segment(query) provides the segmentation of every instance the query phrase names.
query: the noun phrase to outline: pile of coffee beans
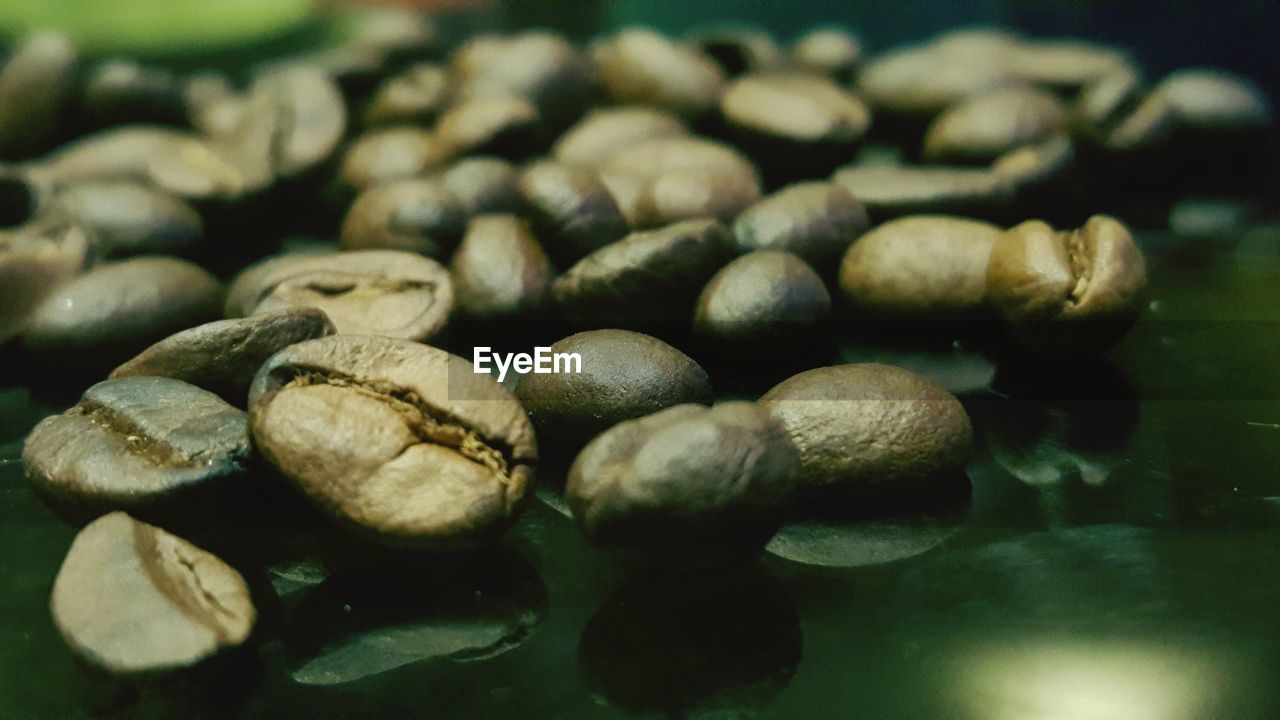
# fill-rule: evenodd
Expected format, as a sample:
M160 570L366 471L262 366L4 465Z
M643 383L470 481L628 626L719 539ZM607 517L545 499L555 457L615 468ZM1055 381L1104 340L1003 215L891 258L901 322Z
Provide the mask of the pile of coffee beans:
M60 516L84 525L53 585L53 620L74 653L99 669L130 676L191 667L250 641L257 616L246 575L173 533L225 524L277 485L293 489L284 509L326 519L339 544L441 554L473 551L516 523L537 485L570 512L587 540L640 572L706 575L752 562L784 522L815 504L870 520L963 496L974 429L960 399L926 377L888 364L839 362L831 338L941 339L997 356L1072 358L1107 352L1140 316L1147 269L1113 189L1158 195L1171 175L1228 186L1257 170L1272 108L1250 81L1211 69L1187 69L1150 82L1124 50L1081 41L1032 39L1001 30L961 30L872 57L850 31L822 26L785 45L760 29L725 27L674 39L640 27L603 35L584 48L544 31L445 38L427 16L378 10L333 47L260 65L243 78L83 57L65 37L40 33L15 45L0 69L0 340L33 378L44 370L87 388L78 403L32 430L22 456L31 486ZM473 369L472 350L545 348L580 360L578 371L512 373L503 383ZM339 675L303 662L302 676L324 683Z

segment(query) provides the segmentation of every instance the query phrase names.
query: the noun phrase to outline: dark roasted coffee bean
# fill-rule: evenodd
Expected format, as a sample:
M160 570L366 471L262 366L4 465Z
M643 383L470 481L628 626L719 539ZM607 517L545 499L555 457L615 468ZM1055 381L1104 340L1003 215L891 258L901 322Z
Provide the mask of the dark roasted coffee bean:
M692 44L716 62L727 76L732 77L748 73L770 72L781 69L785 60L782 50L772 36L761 28L750 25L727 24L696 31L689 38Z
M873 223L904 215L941 213L983 217L997 216L1006 211L1013 198L1014 187L1011 180L986 168L974 168L935 166L867 166L848 166L835 172L831 179L846 189L865 206Z
M556 260L563 265L571 264L589 253L617 240L627 234L629 228L609 190L593 170L547 161L543 161L526 168L521 177L520 185L524 201L539 234Z
M238 408L245 406L250 383L258 368L274 353L297 342L333 334L336 330L325 314L317 308L301 307L267 312L249 317L217 321L187 329L161 340L114 370L110 377L156 376L178 379L214 393Z
M692 404L677 405L635 420L625 421L601 433L580 452L569 473L566 494L577 524L591 542L608 550L627 563L654 570L672 572L697 572L744 564L756 556L777 528L797 482L799 460L788 436L763 408L753 403L733 402L710 408Z
M549 301L551 283L554 278L554 269L539 244L523 221L512 215L482 215L473 219L450 264L450 271L454 286L458 314L469 319L496 320L524 318L541 312Z
M188 204L174 197L139 183L128 181L103 181L71 185L56 193L51 201L52 205L92 233L96 252L105 257L119 257L151 253L178 255L190 253L203 237L203 222L199 213Z
M58 141L66 123L68 106L73 101L75 68L78 54L67 38L56 34L44 33L33 36L17 46L12 54L0 68L0 159L25 158L40 154Z
M951 162L988 164L1001 154L1025 145L1041 141L1066 130L1067 114L1059 99L1045 90L1012 87L970 98L946 110L933 121L926 132L922 154L925 161L942 163Z
M630 28L596 44L590 50L599 81L608 97L615 103L653 106L686 118L697 118L714 111L724 80L724 73L714 61L694 48L679 44L647 29Z
M633 233L586 256L556 280L553 286L554 300L565 315L576 322L643 325L647 323L686 322L697 294L706 281L732 256L731 242L725 227L713 220L689 220L657 230Z
M79 531L54 581L50 606L53 620L67 645L83 660L110 673L124 675L177 670L193 666L223 650L239 646L248 639L257 618L247 584L237 571L215 556L174 535L118 512L104 516Z
M212 275L194 264L169 257L141 256L119 262L101 265L54 290L33 313L23 337L25 349L57 363L114 365L169 334L217 318L222 298L222 287Z
M346 187L360 191L389 181L422 175L443 165L451 157L443 142L433 132L415 127L387 127L368 131L357 138L349 145L343 157L340 172L341 180Z
M489 154L511 159L523 158L535 150L541 128L541 119L536 108L527 100L516 97L495 97L463 101L453 106L442 115L436 127L438 135L450 152L457 155Z
M468 99L484 99L514 96L528 100L546 121L559 126L581 114L591 89L591 72L588 62L574 47L562 38L544 31L530 31L494 42L482 52L468 53L464 62L455 64L459 96Z
M848 83L853 77L862 59L862 45L856 35L845 29L837 27L825 27L812 30L797 39L791 48L790 61L798 69L825 75L840 83Z
M866 210L843 186L828 182L806 182L791 185L757 202L739 215L733 226L734 239L739 253L759 250L779 250L797 254L819 272L830 275L848 246L867 229L868 222Z
M763 347L777 342L807 340L830 313L830 298L821 278L799 257L787 252L765 250L749 253L731 262L714 275L704 288L697 303L693 323L694 333L718 344L734 347Z
M175 379L159 377L134 377L107 380L88 388L78 404L62 414L44 419L28 436L22 455L28 479L38 494L53 507L74 517L93 517L106 511L121 510L157 517L193 510L228 487L228 480L242 474L252 452L246 414L205 390Z
M340 335L299 343L273 356L260 370L250 394L250 416L255 443L264 456L325 512L358 532L389 544L443 548L490 540L511 522L530 484L537 455L533 429L517 398L486 375L474 373L470 363L445 351L408 341L377 337Z
M168 125L182 125L187 119L187 109L183 86L173 74L165 69L144 66L135 61L126 59L113 59L101 63L92 70L80 91L78 111L80 122L87 127L96 128L135 123L152 123Z
M926 323L939 323L973 316L982 309L985 297L987 265L994 245L1003 233L1002 229L988 223L956 217L926 215L901 218L884 224L865 234L849 248L841 263L840 286L847 304L862 317L878 320L894 319Z
M440 174L439 178L450 193L458 199L468 216L485 213L515 213L523 210L519 173L509 162L495 157L476 156L461 159Z
M788 433L800 454L799 490L808 496L895 503L928 504L938 498L929 495L951 487L965 467L971 450L972 430L968 416L957 398L927 379L901 368L879 364L850 364L810 370L783 381L759 400Z
M31 321L31 316L49 295L84 271L91 258L91 239L82 227L54 215L46 215L31 221L24 220L14 227L0 226L0 292L4 300L0 304L0 342L4 342L21 333ZM6 208L11 200L21 205L31 201L24 184L18 183L15 197L5 188L11 179L0 179L0 193L5 194Z
M1128 229L1118 220L1102 215L1091 217L1081 229L1059 232L1041 221L1027 221L1006 232L997 240L991 253L986 279L988 301L1009 327L1016 341L1029 349L1042 352L1079 353L1104 350L1119 340L1139 315L1146 281L1145 262Z
M313 307L322 310L330 319L338 333L375 335L424 341L433 339L445 329L454 304L452 284L446 269L436 261L412 253L392 250L368 250L364 251L292 254L269 259L244 270L235 280L228 294L225 311L228 317L242 317L285 308Z
M409 178L377 185L361 193L348 211L341 228L341 244L346 249L385 249L406 250L441 259L446 259L459 240L467 222L467 209L439 178Z
M560 161L568 164L595 167L602 165L610 156L629 146L647 140L688 135L687 127L673 114L646 106L622 106L600 108L592 111L563 134L553 147L552 154Z
M759 199L761 192L759 176L751 161L731 146L700 138L684 137L649 140L629 147L613 155L600 170L601 179L609 189L624 216L633 228L651 228L693 218L714 217L726 223L730 222L744 209Z
M1185 69L1172 73L1159 83L1154 92L1170 102L1181 125L1220 132L1226 132L1263 127L1271 122L1271 110L1264 94L1249 80L1224 71L1209 69Z
M424 125L434 122L452 100L453 88L448 70L441 65L424 63L412 66L382 83L364 111L363 120L366 127L391 126L406 124Z
M552 374L527 374L520 379L516 392L546 444L575 450L597 434L622 421L636 418L682 403L710 404L713 396L706 372L693 360L665 342L644 334L614 329L579 332L550 346L551 353L578 354L581 372Z

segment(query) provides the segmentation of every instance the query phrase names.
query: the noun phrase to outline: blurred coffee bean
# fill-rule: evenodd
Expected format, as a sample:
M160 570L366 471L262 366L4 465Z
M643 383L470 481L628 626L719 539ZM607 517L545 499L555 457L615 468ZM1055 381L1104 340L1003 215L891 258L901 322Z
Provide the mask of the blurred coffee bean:
M954 489L971 452L972 428L965 410L954 396L925 378L894 366L870 363L833 366L806 371L780 383L759 400L785 428L800 454L800 492L810 496L878 503L927 505L938 494Z
M101 265L54 290L33 312L23 337L24 349L59 365L112 366L171 333L216 319L222 297L222 287L212 275L192 263L168 257L141 256L123 261Z
M1074 188L1068 187L1077 158L1075 145L1067 136L1059 135L1039 143L1022 147L1005 153L997 158L991 165L991 171L1010 182L1014 189L1016 206L1025 211L1029 209L1060 209L1073 206L1072 195Z
M576 333L549 346L552 353L577 353L581 359L581 373L524 374L516 389L516 394L536 427L540 438L546 447L576 450L597 434L622 421L638 418L681 403L711 404L713 397L707 373L693 360L674 347L645 334L623 330L609 329Z
M557 279L552 288L557 305L566 317L575 322L591 324L644 326L648 324L685 323L690 316L695 298L704 284L732 255L731 242L724 226L713 220L703 219L677 223L658 230L635 232L586 256Z
M242 474L252 453L246 414L208 391L178 380L162 377L131 377L103 381L89 388L78 404L64 413L44 419L28 436L21 456L32 488L53 508L73 518L91 518L109 511L126 510L144 517L167 518L197 509L226 489L228 480Z
M474 218L450 263L450 270L456 297L457 311L462 317L475 320L503 320L527 318L541 312L549 300L551 283L554 278L554 268L523 220L511 215L482 215Z
M461 101L444 112L436 127L437 134L449 152L457 155L488 154L510 159L519 159L534 153L540 141L541 119L535 107L528 100L508 96Z
M782 51L772 36L762 28L752 25L725 24L696 31L688 37L692 44L717 63L726 76L732 77L748 73L758 73L778 70L783 66L785 59Z
M54 581L50 606L55 625L69 647L85 662L113 674L126 675L171 671L193 666L219 652L242 644L248 639L257 618L247 584L239 573L217 557L172 534L117 512L102 517L79 531Z
M82 272L90 262L92 241L85 229L63 217L47 214L32 220L22 219L10 227L9 209L19 210L23 202L32 202L24 183L17 183L18 189L11 191L12 179L0 177L0 192L6 212L5 222L0 224L0 290L0 344L22 333L30 322L33 314L46 298Z
M363 113L363 124L367 127L391 126L405 124L425 125L434 122L452 100L453 88L448 69L441 65L425 63L414 65L387 79L379 87Z
M619 104L633 104L654 106L688 119L696 119L713 111L718 101L725 75L714 61L695 48L680 44L647 29L629 28L592 46L591 53L598 79L610 101Z
M397 180L374 186L359 195L348 211L341 228L341 244L346 249L372 249L383 248L412 251L434 258L445 259L456 245L465 229L467 209L439 178L411 178Z
M176 333L154 344L114 370L109 377L157 376L178 379L209 391L238 407L246 406L249 386L258 368L274 353L297 342L332 334L336 331L327 316L318 308L288 308L247 317L211 322Z
M67 111L74 99L75 83L74 73L78 58L77 52L66 37L52 33L35 34L17 45L0 68L0 159L20 159L39 155L59 140L68 119Z
M85 136L63 146L29 166L31 175L44 181L67 184L95 180L128 180L149 181L149 167L158 162L206 151L203 141L196 135L188 131L156 126L125 126Z
M286 179L296 179L331 159L348 128L346 104L336 84L324 72L312 68L300 67L267 74L258 78L250 90L250 105L246 110L246 121L249 125L238 132L246 134L269 134L273 141L268 147L273 173ZM237 143L239 138L231 138L230 142Z
M1037 142L1066 130L1067 114L1059 99L1046 91L1025 87L1002 89L968 99L950 108L933 120L925 135L922 155L926 161L943 163L950 162L987 164L1003 153Z
M170 72L162 68L145 66L133 60L118 58L102 62L90 71L81 88L78 103L78 118L81 125L87 128L100 128L126 124L145 124L182 125L187 119L187 106L182 83Z
M858 73L857 88L862 98L876 111L878 120L881 114L926 120L949 107L968 98L989 92L1014 81L1008 70L1007 50L999 49L993 42L992 49L979 52L940 49L928 46L910 47L889 52L872 60Z
M580 52L562 38L544 31L530 31L496 41L481 52L472 52L462 63L454 63L459 97L465 99L487 99L517 97L527 100L537 109L540 117L553 126L561 127L577 118L585 108L591 89L591 68Z
M510 524L530 485L537 456L533 429L520 404L510 392L486 375L476 374L468 361L438 349L405 340L368 336L339 335L299 343L276 354L259 371L250 394L250 417L254 440L261 453L323 511L358 533L392 545L442 548L473 544L493 538Z
M208 135L217 135L228 132L232 129L241 109L243 99L227 77L222 73L210 70L197 73L187 78L182 88L182 96L188 123L199 132Z
M693 333L718 345L732 347L772 349L779 342L807 342L830 314L830 298L821 278L800 258L790 253L773 250L763 250L746 254L731 262L714 275L704 288L698 300L693 321Z
M609 189L624 216L632 228L651 228L693 218L714 217L725 223L731 222L744 209L759 199L761 192L759 176L751 161L732 147L706 139L689 137L650 140L633 145L613 155L600 170L601 179Z
M1072 104L1071 114L1074 127L1083 132L1091 132L1101 128L1113 126L1121 120L1123 114L1131 110L1143 94L1143 79L1133 68L1124 67L1094 80L1082 88Z
M103 257L120 257L151 253L175 255L189 254L203 238L203 223L200 214L188 204L174 197L139 183L127 181L103 181L70 185L57 192L51 200L51 205L88 230L93 235L95 251Z
M234 280L227 297L225 312L227 317L243 317L286 308L315 307L327 315L338 333L375 335L424 341L432 340L445 329L454 303L454 294L448 271L437 262L413 253L393 250L362 250L364 251L303 253L271 258L249 267Z
M1195 68L1180 70L1170 74L1156 86L1154 91L1172 104L1180 125L1219 132L1228 132L1252 129L1268 125L1271 120L1271 109L1265 96L1257 86L1249 80L1221 70Z
M570 265L590 253L623 237L630 230L612 195L595 171L550 161L543 161L527 167L521 175L520 186L527 210L539 235L554 258L563 266Z
M824 275L831 275L846 249L868 226L866 209L842 186L828 182L806 182L790 185L752 205L739 215L733 226L734 238L738 251L743 253L758 250L778 250L794 253Z
M899 216L915 214L954 214L981 217L999 216L1006 211L1011 202L1014 189L1010 180L988 169L939 166L850 166L837 170L831 179L846 189L865 206L873 223Z
M509 162L497 157L474 156L460 159L438 176L448 191L456 197L468 216L485 213L516 213L523 209L519 173Z
M857 36L846 29L838 27L820 27L812 30L799 37L791 47L790 63L798 69L825 75L842 84L847 84L853 79L862 59L862 46Z
M188 140L174 148L173 152L158 154L146 163L144 179L161 190L204 209L212 206L243 204L269 190L276 178L272 171L270 146L276 142L274 132L255 135L239 135L236 143Z
M339 21L339 28L343 35L347 46L375 52L389 61L398 62L432 57L439 54L441 39L439 29L431 15L410 8L386 6L358 6L345 10Z
M1033 351L1073 354L1105 350L1120 339L1137 318L1141 310L1146 279L1145 262L1128 229L1120 221L1099 214L1090 218L1080 230L1058 232L1042 221L1026 221L1000 236L991 253L986 279L988 302L1007 324L1016 342Z
M782 516L796 486L799 460L788 436L763 408L753 403L731 402L709 408L694 404L683 404L613 426L596 437L578 455L569 472L566 495L578 526L592 543L608 551L627 564L661 572L700 572L745 564L755 557L780 525Z
M1074 40L1023 40L1011 57L1010 70L1019 80L1065 93L1074 93L1087 84L1122 68L1132 67L1125 53L1096 43Z
M430 131L415 127L403 126L380 128L368 131L353 140L346 150L341 163L340 177L344 186L359 191L396 179L418 176L443 165L449 158L450 154L441 140Z
M551 150L556 159L568 164L596 167L602 164L612 155L629 146L646 140L689 135L686 126L673 114L650 107L638 106L607 107L595 109L566 131Z
M954 321L974 318L982 309L985 298L987 267L993 247L1003 233L1002 229L988 223L956 217L923 215L902 218L885 223L865 234L850 246L841 263L840 286L847 304L859 316L874 320L893 320L949 326Z

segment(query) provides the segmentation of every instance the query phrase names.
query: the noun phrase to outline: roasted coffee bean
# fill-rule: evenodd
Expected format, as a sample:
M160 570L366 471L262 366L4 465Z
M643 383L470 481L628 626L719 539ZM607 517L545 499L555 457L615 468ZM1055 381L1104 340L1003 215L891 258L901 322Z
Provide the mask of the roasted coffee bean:
M970 318L982 310L985 298L987 265L994 245L1003 233L1002 229L988 223L956 217L924 215L901 218L884 224L865 234L850 246L841 263L840 286L847 304L860 316L875 320L903 320L921 323L946 323L953 320Z
M557 279L552 288L557 307L572 321L584 323L643 325L649 323L686 322L697 294L710 276L732 257L731 242L725 227L713 220L689 220L657 230L633 233L586 256Z
M653 106L686 118L695 119L714 111L724 80L724 73L714 61L696 49L676 43L650 30L631 28L596 44L590 50L599 81L608 97L615 103Z
M998 216L1006 211L1012 200L1014 189L1010 179L984 168L933 166L868 166L848 166L835 172L831 179L846 189L865 206L873 223L904 215L923 214L953 214L980 217Z
M187 119L187 108L183 86L171 72L157 67L148 67L129 59L112 59L99 64L89 74L80 91L78 113L81 124L90 128L99 128L132 123L174 125L182 125Z
M110 377L156 376L178 379L214 393L238 408L245 406L250 383L258 368L274 353L297 342L333 334L335 330L327 316L318 308L302 307L267 312L249 317L217 321L179 332L156 343L114 370Z
M577 353L581 360L581 373L527 374L520 379L516 392L546 445L576 450L597 434L622 421L637 418L682 403L710 404L713 397L707 374L696 362L672 346L648 335L624 330L608 329L574 334L551 345L551 353Z
M539 234L556 260L563 265L571 264L588 254L623 237L630 230L611 193L595 172L587 169L544 160L526 168L521 177L520 186L527 209Z
M760 403L783 425L800 455L799 492L813 497L922 505L938 498L929 496L951 488L964 468L971 450L972 430L968 416L957 398L927 379L903 369L887 365L870 363L833 366L806 371L780 383L761 398Z
M236 278L228 295L225 310L227 317L242 317L284 308L314 307L324 311L339 333L376 335L426 341L435 338L445 329L454 304L453 289L447 270L437 262L413 253L393 250L367 250L344 252L294 254L269 259L247 269Z
M408 178L377 185L360 194L350 208L342 224L341 239L342 247L350 249L375 249L382 248L411 251L439 259L446 259L459 240L467 222L467 210L440 178Z
M439 55L441 38L439 30L431 16L410 8L381 6L377 7L360 7L346 11L340 19L341 27L351 47L375 52L389 62L411 60Z
M276 175L290 180L310 172L332 157L346 132L347 122L346 106L342 94L329 76L317 69L300 67L263 75L253 85L245 119L250 126L239 130L243 134L271 133L272 143L268 146L272 161L271 168ZM239 138L231 138L230 142L238 142Z
M0 295L0 343L20 334L27 327L32 315L47 297L82 272L92 258L90 235L78 225L56 215L45 215L29 222L24 220L13 228L0 224ZM17 183L16 197L4 188L12 180L0 178L0 194L4 195L6 212L12 199L16 204L15 211L19 210L24 201L31 202L24 183Z
M67 184L98 180L127 180L148 181L150 166L167 158L181 157L207 151L202 140L192 133L177 129L152 126L124 126L86 136L65 145L30 166L29 173L34 177L46 182Z
M124 510L145 515L159 515L192 510L227 487L228 480L243 473L252 452L246 414L204 389L167 377L131 377L102 381L87 390L79 403L64 413L44 419L28 436L22 456L30 484L51 506L75 517L92 517L107 511Z
M802 70L825 75L842 84L847 83L853 78L862 58L862 45L856 35L845 29L837 27L822 27L810 31L797 39L791 49L790 60L793 65Z
M73 99L75 84L74 76L78 55L68 39L58 34L42 33L33 36L16 47L13 53L0 68L0 159L20 159L40 154L57 141L65 126L68 108Z
M635 420L624 421L600 434L580 452L569 473L566 495L578 526L592 543L610 551L626 563L649 569L671 572L697 572L744 564L756 556L777 529L797 483L799 460L788 436L763 408L753 403L731 402L709 408L694 404L677 405Z
M519 173L509 162L495 157L475 156L461 159L438 176L444 185L461 203L468 216L486 213L513 213L521 211L523 202L521 195Z
M1144 90L1142 78L1137 71L1126 67L1096 79L1082 88L1071 107L1071 118L1075 129L1083 133L1096 133L1101 129L1113 126L1121 121L1123 117L1141 98Z
M1049 209L1070 203L1072 188L1068 187L1076 164L1077 156L1075 145L1067 136L1059 135L1037 144L1025 146L1003 154L991 166L991 171L1011 183L1016 200L1016 206L1023 209L1035 207Z
M1177 116L1179 125L1224 132L1252 129L1269 125L1271 118L1271 110L1264 94L1249 80L1221 70L1195 68L1180 70L1171 74L1159 83L1154 92L1170 102Z
M861 96L878 114L926 119L967 98L983 94L1015 82L1008 70L1007 48L998 49L998 42L992 41L990 50L974 51L966 49L929 46L911 47L893 51L871 61L858 73L857 88Z
M364 111L363 122L366 127L391 126L406 124L424 125L435 121L452 100L453 89L448 69L438 64L423 63L411 66L382 83Z
M1043 352L1082 353L1104 350L1119 340L1139 316L1146 279L1144 259L1126 226L1114 218L1100 215L1091 217L1080 230L1058 232L1042 221L1027 221L1009 230L998 239L992 251L986 277L988 302L1007 324L1016 342L1031 350Z
M250 392L250 418L255 441L262 454L324 512L364 535L389 544L441 548L471 544L493 538L511 522L530 484L537 457L533 428L515 396L486 375L474 373L470 362L438 349L408 341L381 337L340 335L300 343L278 353L261 368Z
M676 116L668 112L645 106L620 106L595 109L566 131L551 150L555 158L564 163L592 167L600 166L612 155L629 146L647 140L688 135L688 130Z
M362 134L349 145L343 157L340 174L343 185L356 190L364 190L379 184L403 178L418 176L443 165L451 156L444 144L434 133L420 128L403 126L374 129Z
M1132 67L1124 52L1098 44L1075 40L1049 40L1023 40L1010 59L1010 70L1018 80L1066 93L1074 93L1084 86L1121 68Z
M225 649L237 647L247 640L257 619L248 586L240 574L217 557L168 532L117 512L97 519L78 533L54 581L50 606L55 625L69 647L82 659L107 672L123 675L162 672L191 667Z
M442 115L436 127L437 134L450 152L457 155L488 154L511 159L523 158L535 150L539 140L541 119L536 108L526 99L515 97L495 97L463 101L453 106Z
M758 250L778 250L793 253L803 259L822 274L831 275L849 244L866 230L868 223L866 211L853 195L838 184L827 182L805 182L791 185L757 202L739 215L733 226L734 239L738 250L743 253Z
M744 156L732 147L709 140L689 137L651 140L634 145L613 155L600 170L601 179L614 197L623 215L633 228L651 228L693 218L714 217L726 223L730 222L744 209L759 199L761 192L759 176L753 164Z
M929 126L924 139L923 158L930 162L989 163L1001 154L1025 145L1041 141L1066 130L1067 114L1061 102L1049 92L1032 88L1006 88L965 100L939 115Z
M718 64L725 75L732 77L748 73L770 72L781 69L785 60L782 50L770 34L758 26L727 24L697 31L688 38L694 45Z
M206 135L220 135L232 129L240 111L239 105L242 100L229 79L222 73L215 71L203 71L195 74L186 79L182 91L188 122L199 132Z
M129 181L103 181L71 185L56 193L50 202L61 212L85 228L92 234L96 252L105 257L119 257L151 253L181 255L191 253L203 237L203 222L199 213L187 203L142 184Z
M24 348L58 364L114 365L167 335L215 319L222 299L222 287L212 275L194 264L169 257L141 256L119 262L101 265L54 290L33 312L23 337Z
M731 262L714 275L704 288L697 302L693 323L694 333L718 344L732 346L765 346L779 341L806 341L830 313L830 298L821 278L800 258L788 252L766 250L749 253Z
M588 62L572 45L556 35L543 31L532 31L499 40L481 52L471 52L464 62L455 64L459 98L486 99L509 97L520 97L530 102L545 121L558 126L577 117L586 105L591 88L591 72Z
M512 215L482 215L473 219L450 264L450 270L454 286L458 314L470 319L493 320L524 318L541 312L549 300L551 283L554 278L554 269L537 241L523 221Z

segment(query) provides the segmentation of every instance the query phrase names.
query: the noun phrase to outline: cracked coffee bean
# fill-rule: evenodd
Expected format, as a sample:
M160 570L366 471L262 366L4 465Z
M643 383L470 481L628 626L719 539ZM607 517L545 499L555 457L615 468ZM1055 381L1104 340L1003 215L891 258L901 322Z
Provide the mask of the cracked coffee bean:
M693 321L694 334L718 344L734 347L760 347L771 350L775 342L806 342L827 318L830 312L830 297L820 277L801 258L786 252L765 250L746 254L729 263L713 276L702 291L697 303Z
M511 215L483 215L473 219L463 240L450 263L458 313L466 319L485 321L526 318L539 314L546 307L554 274L554 268L523 220Z
M741 213L733 224L734 241L740 253L761 250L778 250L793 253L806 261L820 273L831 274L849 245L866 230L868 223L866 211L853 195L838 184L827 182L804 182L791 185L762 199Z
M714 111L724 81L724 73L713 60L695 48L677 43L647 29L631 28L593 45L591 53L598 79L612 103L652 106L692 120Z
M229 492L229 481L243 473L252 453L246 414L210 392L178 380L160 377L131 377L106 380L89 388L75 407L38 423L27 438L22 457L31 486L51 507L73 518L92 517L112 510L123 510L151 517L180 517Z
M250 394L250 418L254 439L262 455L324 512L359 534L393 545L440 548L455 547L492 539L510 524L528 489L537 455L533 429L518 399L485 374L476 374L468 361L438 349L408 341L380 337L339 335L299 343L276 354L260 369Z
M386 249L416 252L434 259L445 259L456 245L465 229L469 210L439 177L402 179L373 186L357 196L342 223L340 240L343 248L353 250Z
M71 185L57 192L50 203L64 214L84 227L93 235L95 250L102 256L110 258L154 253L159 254L186 255L196 249L204 234L203 220L195 208L177 198L139 183L126 181L104 181Z
M788 436L763 408L753 403L732 402L710 407L687 404L675 406L635 420L623 421L599 435L582 450L570 469L566 494L576 522L590 541L630 564L657 571L696 572L744 564L757 555L780 525L797 480L799 460Z
M526 208L540 237L560 264L569 265L589 254L621 238L629 232L628 225L609 190L593 171L555 162L543 161L527 167L521 175L520 186Z
M340 334L365 334L424 341L432 340L444 331L454 304L454 293L448 272L440 263L413 253L391 250L367 250L331 253L300 253L268 259L243 271L231 285L225 308L226 317L242 317L285 308L312 307L323 310Z
M221 651L244 644L253 629L257 615L246 583L240 574L217 557L168 532L117 512L99 518L78 533L54 581L51 602L52 617L65 642L79 657L96 667L117 675L163 672L191 667Z

